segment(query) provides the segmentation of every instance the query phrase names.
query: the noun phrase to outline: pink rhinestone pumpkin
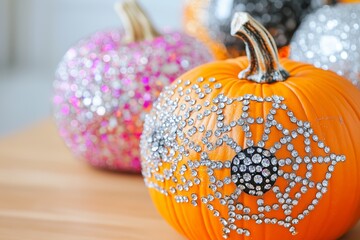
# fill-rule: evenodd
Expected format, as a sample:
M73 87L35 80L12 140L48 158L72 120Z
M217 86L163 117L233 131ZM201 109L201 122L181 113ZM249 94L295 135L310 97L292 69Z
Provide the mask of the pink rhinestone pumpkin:
M115 5L123 22L125 31L119 30L114 30L99 32L81 41L75 46L68 50L58 67L54 84L55 91L54 98L54 111L60 134L74 154L85 159L92 165L97 167L121 171L140 172L139 142L145 113L149 111L153 101L157 98L163 87L169 84L183 73L196 66L212 60L212 57L207 49L193 38L180 32L172 32L161 35L156 32L136 2L132 0L127 0Z

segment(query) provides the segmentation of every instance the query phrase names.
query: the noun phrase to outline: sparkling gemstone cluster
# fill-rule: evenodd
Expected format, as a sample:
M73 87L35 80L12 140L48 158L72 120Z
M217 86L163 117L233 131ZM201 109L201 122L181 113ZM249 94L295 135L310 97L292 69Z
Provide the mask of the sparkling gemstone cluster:
M231 169L232 181L243 191L251 195L257 196L261 196L265 193L270 190L275 183L278 176L278 160L271 154L269 150L257 147L251 147L244 150L237 154L232 161Z
M232 231L249 236L252 230L242 227L241 221L253 221L257 224L276 224L287 228L292 234L296 234L296 225L314 209L328 189L329 182L337 164L346 160L345 156L333 153L314 131L309 122L297 118L284 98L276 95L263 97L248 94L234 98L227 97L226 90L221 82L212 77L210 78L199 77L196 81L178 80L162 92L152 111L146 117L143 134L141 138L142 170L146 185L173 199L179 204L188 204L198 208L202 204L221 222L223 236L226 240ZM233 157L229 159L213 159L214 153L222 151L233 151ZM256 116L252 108L270 106L264 115ZM263 131L260 140L255 141L255 128ZM256 202L256 207L248 201L242 201L247 195ZM231 132L241 130L243 137L235 136ZM228 110L229 107L242 110L235 114ZM219 204L228 207L226 212L218 208ZM279 114L286 117L281 120L276 120ZM278 217L273 217L275 212Z
M338 4L332 7L328 6L320 9L307 17L300 26L291 43L291 54L290 58L298 61L311 63L317 67L327 70L331 70L346 78L359 88L360 88L360 25L359 19L360 17L360 4Z

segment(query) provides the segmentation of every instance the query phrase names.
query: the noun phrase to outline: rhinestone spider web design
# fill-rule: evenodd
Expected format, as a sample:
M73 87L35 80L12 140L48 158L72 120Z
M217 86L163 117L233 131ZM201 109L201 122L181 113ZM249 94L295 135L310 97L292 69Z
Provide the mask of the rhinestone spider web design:
M292 234L296 234L296 225L312 211L326 192L336 164L345 161L345 156L331 153L330 148L324 144L314 132L309 122L297 119L285 103L282 96L260 97L249 94L235 98L229 98L222 93L210 100L203 99L214 90L222 89L222 84L216 82L216 78L205 79L201 77L196 82L203 83L200 88L197 83L179 80L174 84L164 90L155 104L152 111L146 117L143 134L141 138L142 172L146 185L175 200L178 204L191 204L196 207L203 203L213 215L218 218L223 227L222 231L224 239L228 238L230 232L234 231L239 234L250 236L250 230L236 225L236 221L253 221L257 224L277 224L288 229ZM239 174L237 181L232 174L240 170L241 160L237 157L246 152L251 158L256 150L261 148L261 161L266 158L262 155L266 152L265 157L269 157L273 168L269 176L275 175L267 182L272 186L261 185L256 191L252 191L238 181L246 176ZM210 159L209 155L214 151L227 147L235 154L232 159ZM265 116L252 116L251 109L256 104L270 104L271 108ZM191 189L195 186L201 186L203 177L208 177L209 185L201 187L211 188L211 194L202 196ZM233 128L241 128L246 140L243 147L230 135ZM231 104L238 104L242 109L240 116L225 116L224 112ZM242 194L253 195L256 199L256 208L248 206L239 200ZM285 128L282 123L276 120L276 115L281 112L286 113L287 119L291 124L292 129ZM326 166L321 179L313 179L313 170L317 165ZM252 128L261 125L263 133L261 138L258 142L254 142ZM210 118L216 118L216 127L211 129L200 123ZM294 211L304 195L312 200L306 203L304 208ZM278 131L282 136L269 146L272 131ZM221 214L220 210L213 206L217 202L228 208L226 216ZM259 170L259 177L248 180L259 183L260 176L265 181L269 175ZM276 202L267 202L264 196L270 194L275 196ZM284 217L276 218L271 216L273 212L281 212ZM286 151L287 157L277 157L279 150ZM235 186L230 194L225 191L232 183ZM228 173L226 177L217 177L219 171ZM194 136L201 136L201 142L193 142ZM277 185L278 181L286 182L286 188ZM190 159L190 154L195 154L199 159ZM253 164L259 164L258 155L254 160ZM196 92L196 99L189 95ZM301 143L296 142L296 148L293 142L303 139ZM299 154L299 149L306 154ZM196 100L202 99L201 104ZM316 156L312 153L319 152ZM235 170L234 165L239 166ZM238 158L240 162L234 161ZM268 166L266 162L264 169Z

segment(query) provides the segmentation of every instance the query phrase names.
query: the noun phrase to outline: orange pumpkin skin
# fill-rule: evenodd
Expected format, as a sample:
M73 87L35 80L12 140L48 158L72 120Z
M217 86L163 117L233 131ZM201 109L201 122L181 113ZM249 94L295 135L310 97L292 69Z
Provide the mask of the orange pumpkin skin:
M184 6L183 21L184 29L188 34L197 38L207 46L213 54L216 59L226 59L229 57L226 49L224 45L213 40L209 35L208 31L202 24L200 18L202 16L201 11L205 11L206 7L208 4L209 0L187 0Z
M245 79L239 79L238 73L244 71L249 64L245 57L211 63L198 67L183 75L163 91L153 109L146 118L141 144L143 175L153 201L161 215L181 234L192 240L204 239L301 240L328 240L337 239L349 230L360 218L360 149L357 145L360 141L360 91L349 82L333 72L318 69L311 65L296 62L286 59L280 59L280 63L290 76L284 82L260 83ZM268 191L258 196L248 193L246 188L241 188L232 178L235 156L254 146L272 151L277 161L277 177L275 182Z

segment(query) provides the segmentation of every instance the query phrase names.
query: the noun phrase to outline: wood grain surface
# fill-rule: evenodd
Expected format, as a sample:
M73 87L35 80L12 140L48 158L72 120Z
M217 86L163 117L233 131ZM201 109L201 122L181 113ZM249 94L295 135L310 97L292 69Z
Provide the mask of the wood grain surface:
M53 120L46 120L29 129L17 134L0 139L0 240L105 240L109 239L120 240L144 239L151 240L179 240L184 239L171 228L158 214L152 204L142 180L142 176L122 174L97 170L74 158L58 136ZM340 240L360 240L360 226L359 224Z

